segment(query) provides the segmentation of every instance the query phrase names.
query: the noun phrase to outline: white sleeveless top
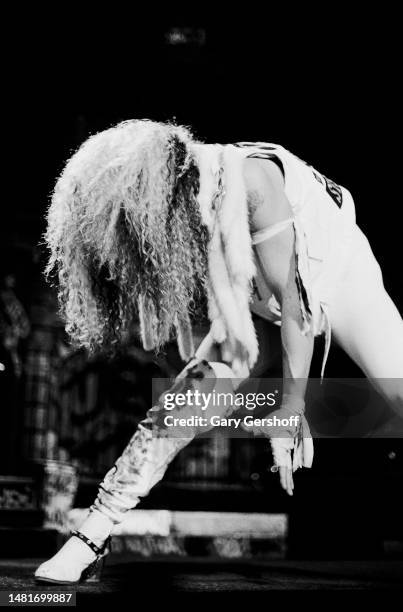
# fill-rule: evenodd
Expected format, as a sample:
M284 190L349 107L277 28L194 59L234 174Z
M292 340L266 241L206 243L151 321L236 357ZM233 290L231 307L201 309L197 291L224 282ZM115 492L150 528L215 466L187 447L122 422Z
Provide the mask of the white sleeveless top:
M292 217L258 232L252 234L252 244L258 244L293 224L295 235L296 269L296 282L299 295L304 335L311 329L315 336L325 333L326 338L324 355L321 372L323 377L331 340L331 324L328 308L332 295L336 291L347 264L352 230L355 224L355 209L353 200L349 191L343 187L338 185L282 147L271 143L256 142L243 142L234 144L243 150L245 157L257 158L270 160L278 165L284 177L284 188L293 212ZM252 312L276 324L281 326L281 312L279 304L264 279L258 257L255 256L257 273L255 279L253 300L251 306Z

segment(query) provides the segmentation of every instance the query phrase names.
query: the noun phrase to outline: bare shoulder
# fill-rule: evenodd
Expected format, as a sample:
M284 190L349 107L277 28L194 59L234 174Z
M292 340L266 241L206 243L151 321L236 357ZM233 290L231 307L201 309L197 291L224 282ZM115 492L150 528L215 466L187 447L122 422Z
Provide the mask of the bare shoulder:
M284 181L283 176L278 166L272 161L268 159L252 158L244 158L244 175L248 189L255 187L268 188L272 190L284 190Z
M243 167L245 182L248 195L248 201L252 231L256 231L264 228L284 219L289 218L292 214L292 209L285 193L283 176L277 165L273 161L254 158L245 158Z

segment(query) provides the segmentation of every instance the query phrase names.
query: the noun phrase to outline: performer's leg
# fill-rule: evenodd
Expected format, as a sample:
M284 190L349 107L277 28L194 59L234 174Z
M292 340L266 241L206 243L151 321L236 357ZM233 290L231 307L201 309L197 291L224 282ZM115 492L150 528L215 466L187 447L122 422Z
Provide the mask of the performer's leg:
M368 241L364 234L357 228L353 256L347 273L337 295L330 306L330 315L335 339L391 404L403 415L403 320L397 308L384 288L381 269L373 254Z
M157 405L147 412L147 417L141 423L123 453L101 483L98 495L89 515L80 528L80 532L100 547L113 530L114 525L122 521L127 511L137 505L140 498L148 494L150 490L163 476L169 464L181 449L189 443L199 432L199 428L186 428L182 438L177 431L169 435L164 423L164 417L168 414L174 416L187 417L192 415L208 417L207 411L203 413L195 406L176 407L168 413L164 408L162 395ZM93 561L95 554L79 539L73 536L56 555L37 569L35 576L40 579L71 582L77 581L86 567ZM225 364L203 361L188 369L186 376L177 378L170 393L185 393L187 389L198 389L211 393L218 383L221 391L227 393L234 389L231 385L232 372ZM223 417L233 411L232 405L221 409ZM209 429L204 427L201 431L205 432Z
M149 412L147 418L140 423L137 430L122 454L100 484L97 497L90 510L97 510L117 524L123 520L127 511L137 506L141 497L145 497L154 485L161 480L169 464L181 449L185 447L193 438L161 437L152 432L152 416Z
M162 428L159 432L156 427L156 417L163 408L159 401L157 406L148 411L146 418L141 422L132 438L112 469L108 472L99 488L99 492L88 517L80 527L80 531L97 546L101 547L115 525L123 520L126 512L138 504L140 497L145 496L156 482L161 479L169 464L182 447L191 441L193 432L187 431L187 438L167 437ZM57 554L37 569L35 576L40 579L75 582L79 579L83 571L94 559L95 555L87 545L76 537L71 537ZM212 369L202 364L203 374Z

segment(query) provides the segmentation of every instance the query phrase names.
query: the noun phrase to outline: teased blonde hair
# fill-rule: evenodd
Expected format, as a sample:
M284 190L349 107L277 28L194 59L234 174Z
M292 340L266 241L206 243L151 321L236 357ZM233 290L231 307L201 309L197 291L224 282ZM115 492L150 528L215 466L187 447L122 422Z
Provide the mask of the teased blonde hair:
M172 337L173 327L189 328L189 319L204 292L207 269L207 231L201 221L197 197L199 189L199 172L190 150L192 136L188 129L180 126L143 120L124 122L89 138L69 160L57 182L48 212L45 239L51 253L46 270L47 275L57 274L59 299L67 330L75 344L91 349L117 347L136 326L140 310L144 312L148 328L143 330L143 342L147 348L158 348ZM192 351L192 346L183 348L184 353Z

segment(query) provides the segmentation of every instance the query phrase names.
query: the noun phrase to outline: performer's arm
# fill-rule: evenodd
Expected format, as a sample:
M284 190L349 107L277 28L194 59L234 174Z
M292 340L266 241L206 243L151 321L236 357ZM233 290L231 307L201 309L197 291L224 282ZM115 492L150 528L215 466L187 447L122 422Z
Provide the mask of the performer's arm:
M284 386L283 393L304 399L307 378L309 373L313 349L313 335L309 334L305 336L300 333L302 324L298 291L295 279L295 238L293 225L290 225L270 238L256 245L256 250L265 279L280 305L282 322L281 332L283 351L283 364ZM251 221L252 231L259 231L293 216L293 212L284 190L284 181L280 170L274 163L267 160L247 159L245 163L245 175L251 202Z
M312 331L306 335L301 334L302 323L299 296L295 280L295 240L293 228L291 226L262 245L261 249L265 272L268 278L268 282L281 308L281 329L283 374L284 380L282 393L304 399L313 351L313 336Z
M292 411L302 415L304 410L304 400L313 352L313 334L302 335L301 331L302 325L299 296L295 278L295 236L292 224L270 238L256 245L256 249L260 264L267 283L280 305L282 323L281 328L283 371L283 386L282 407L286 406ZM246 160L245 174L252 197L251 221L253 231L258 231L293 216L293 212L284 190L283 178L277 166L270 162L258 160ZM291 495L293 486L291 461L287 467L280 462L280 478L282 486ZM283 446L291 446L292 440L286 440ZM273 453L275 456L275 446L272 442Z
M281 329L283 372L283 384L282 407L287 406L292 412L296 412L302 418L305 404L304 400L313 351L313 334L303 335L301 331L301 316L299 298L295 280L294 233L292 226L261 245L260 256L268 283L281 307L282 324ZM290 460L288 466L283 465L275 457L275 462L280 464L279 470L281 485L291 496L293 489L292 465ZM278 445L292 447L292 438L279 440ZM275 456L276 442L272 441L273 453ZM298 433L296 426L294 434Z

